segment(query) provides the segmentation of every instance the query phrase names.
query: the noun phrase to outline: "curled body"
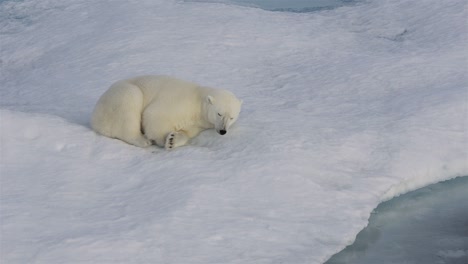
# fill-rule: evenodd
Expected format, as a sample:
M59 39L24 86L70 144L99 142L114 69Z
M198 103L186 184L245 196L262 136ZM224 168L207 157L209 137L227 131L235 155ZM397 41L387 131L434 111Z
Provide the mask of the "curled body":
M141 147L146 147L154 143L159 146L170 149L185 145L202 131L213 127L221 135L226 134L230 127L238 118L241 108L242 101L233 94L226 90L200 86L193 83L166 76L147 75L119 81L113 84L99 99L93 112L91 120L91 127L101 135L122 140L130 144Z

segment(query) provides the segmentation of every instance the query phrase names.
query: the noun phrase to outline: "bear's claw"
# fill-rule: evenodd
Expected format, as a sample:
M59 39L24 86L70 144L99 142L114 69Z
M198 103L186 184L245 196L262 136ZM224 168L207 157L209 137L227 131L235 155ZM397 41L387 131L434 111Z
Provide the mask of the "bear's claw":
M164 147L165 147L166 150L173 149L184 145L189 141L189 137L182 131L175 131L170 133L169 133L166 138Z
M172 149L174 146L174 138L176 134L175 132L170 132L172 133L169 133L166 139L165 146L166 149Z

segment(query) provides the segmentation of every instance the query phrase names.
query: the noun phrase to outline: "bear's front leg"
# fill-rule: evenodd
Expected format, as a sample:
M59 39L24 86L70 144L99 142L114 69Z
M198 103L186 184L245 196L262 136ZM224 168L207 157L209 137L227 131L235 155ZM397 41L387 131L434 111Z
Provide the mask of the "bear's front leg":
M189 140L190 139L185 132L181 131L176 131L178 132L172 132L167 135L165 143L165 149L168 150L185 145Z

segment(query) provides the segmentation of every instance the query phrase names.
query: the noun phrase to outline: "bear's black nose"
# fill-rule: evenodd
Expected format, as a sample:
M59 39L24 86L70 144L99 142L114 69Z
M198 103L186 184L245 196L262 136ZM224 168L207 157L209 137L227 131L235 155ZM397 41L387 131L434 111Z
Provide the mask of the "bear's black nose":
M222 135L225 135L226 134L226 130L221 130L218 132Z

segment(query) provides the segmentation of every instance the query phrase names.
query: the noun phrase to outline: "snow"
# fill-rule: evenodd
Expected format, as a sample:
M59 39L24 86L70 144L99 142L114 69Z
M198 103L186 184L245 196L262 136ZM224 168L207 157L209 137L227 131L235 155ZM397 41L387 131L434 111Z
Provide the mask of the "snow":
M430 184L468 174L468 101L466 0L442 1L369 1L332 10L309 13L270 12L259 9L216 3L200 3L165 0L61 1L55 0L0 2L1 214L1 259L7 263L321 263L354 241L356 234L366 226L372 211L380 202ZM227 88L244 100L241 116L229 134L221 137L213 131L205 131L188 146L168 152L156 147L141 149L95 134L89 127L89 117L96 101L113 81L140 74L166 74L211 86Z

